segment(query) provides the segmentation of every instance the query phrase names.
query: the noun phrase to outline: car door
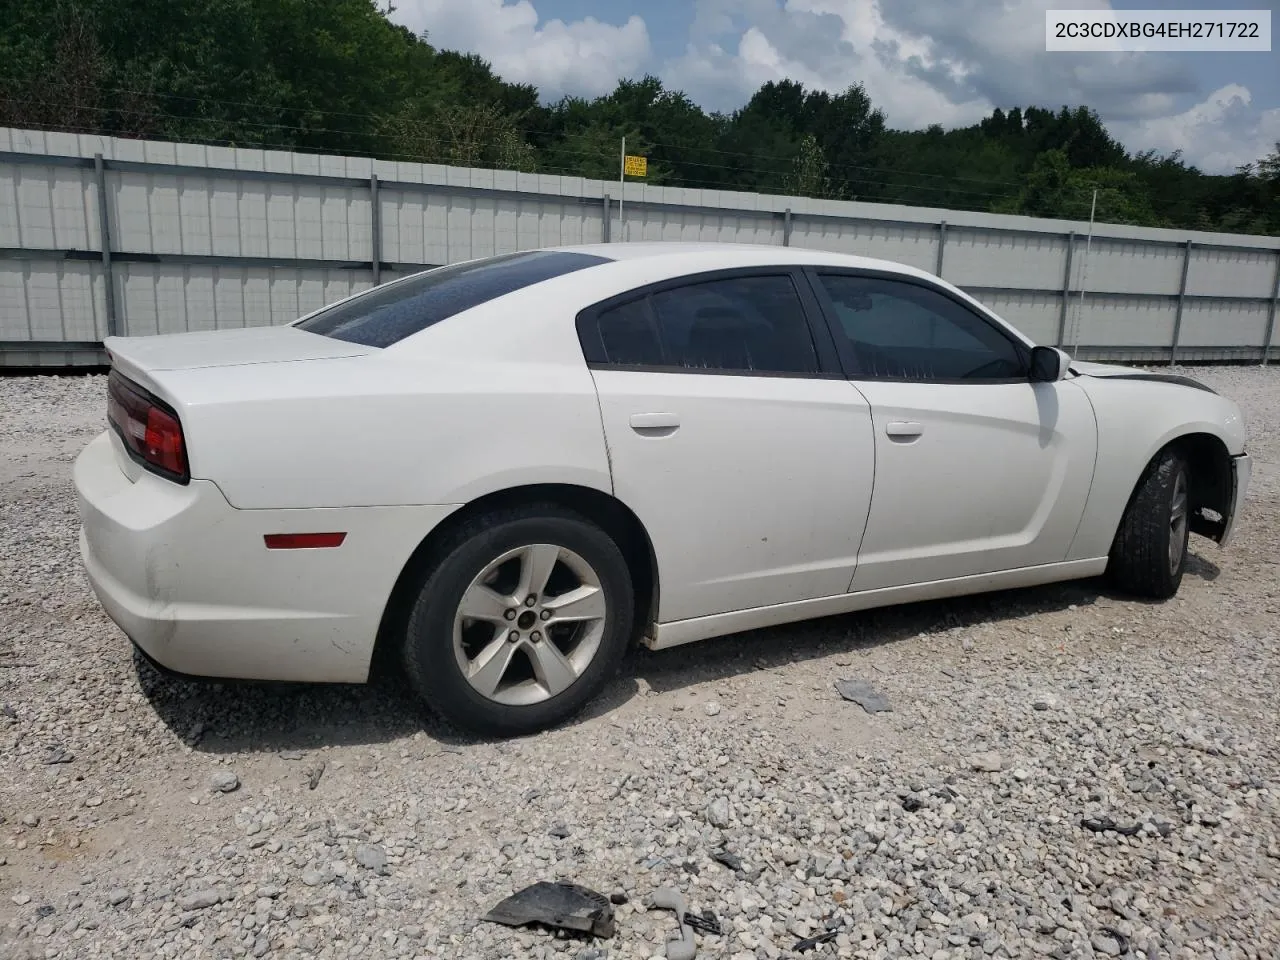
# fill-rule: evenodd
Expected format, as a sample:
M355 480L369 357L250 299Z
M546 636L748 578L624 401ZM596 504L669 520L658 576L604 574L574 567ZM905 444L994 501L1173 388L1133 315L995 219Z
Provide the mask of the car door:
M595 380L616 495L636 513L651 537L660 576L660 623L846 593L853 572L871 498L874 448L868 401L847 382L807 281L798 269L780 267L699 274L637 290L584 311L579 317L579 334Z
M1028 347L997 322L939 285L904 275L821 269L809 271L850 378L871 405L876 464L872 503L851 590L858 591L943 580L1063 561L1086 505L1096 454L1096 422L1086 394L1071 381L1030 382Z

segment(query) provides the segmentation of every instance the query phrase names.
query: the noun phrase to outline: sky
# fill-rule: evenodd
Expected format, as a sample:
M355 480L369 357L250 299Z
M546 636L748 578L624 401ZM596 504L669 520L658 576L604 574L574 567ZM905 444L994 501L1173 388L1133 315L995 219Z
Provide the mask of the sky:
M1210 173L1225 173L1275 150L1280 134L1280 0L1154 0L1144 4L1096 0L395 0L391 19L427 36L436 47L478 53L506 80L535 84L548 102L564 95L592 97L612 91L619 79L654 74L708 110L730 111L742 105L763 82L788 78L834 92L860 81L893 128L919 129L936 122L947 128L972 124L996 107L1085 105L1097 110L1110 131L1130 150L1182 151L1184 159ZM1271 9L1274 48L1268 53L1049 53L1044 50L1046 8Z

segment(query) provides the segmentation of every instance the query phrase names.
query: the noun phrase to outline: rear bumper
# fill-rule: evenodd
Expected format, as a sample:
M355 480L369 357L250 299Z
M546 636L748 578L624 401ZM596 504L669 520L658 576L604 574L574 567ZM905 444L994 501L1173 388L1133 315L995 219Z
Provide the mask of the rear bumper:
M307 682L363 682L367 676L378 626L393 585L416 546L453 507L391 507L302 510L239 510L230 506L215 483L198 479L183 487L142 471L131 479L120 468L108 433L94 439L75 460L74 479L81 522L80 549L85 571L104 610L146 656L169 670L195 676ZM267 533L346 531L340 548L268 551L262 538Z
M1224 518L1224 527L1218 543L1225 548L1231 541L1237 526L1238 520L1244 504L1251 476L1252 462L1247 453L1243 453L1232 458L1232 494L1229 509Z

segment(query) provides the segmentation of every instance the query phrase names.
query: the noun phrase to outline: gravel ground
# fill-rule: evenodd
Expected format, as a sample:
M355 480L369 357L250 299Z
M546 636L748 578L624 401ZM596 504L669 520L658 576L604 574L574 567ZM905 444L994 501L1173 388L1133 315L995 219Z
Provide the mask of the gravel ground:
M797 941L831 928L837 934L805 957L1277 957L1280 945L1280 748L1273 719L1280 676L1277 558L1280 554L1280 372L1247 367L1190 370L1243 404L1256 465L1247 513L1231 550L1194 537L1192 566L1178 597L1160 606L1135 603L1087 582L835 618L633 657L605 697L576 724L505 744L464 739L440 726L394 683L330 689L170 682L136 661L127 642L96 605L78 562L70 460L103 423L103 377L0 380L0 957L504 957L639 958L663 955L673 915L645 907L654 888L670 883L723 922L724 936L699 934L699 955L740 959L793 955ZM571 879L618 898L616 935L592 942L479 921L500 898L538 879ZM837 678L864 679L890 700L891 711L870 713L836 694ZM723 849L741 859L740 870L713 859Z

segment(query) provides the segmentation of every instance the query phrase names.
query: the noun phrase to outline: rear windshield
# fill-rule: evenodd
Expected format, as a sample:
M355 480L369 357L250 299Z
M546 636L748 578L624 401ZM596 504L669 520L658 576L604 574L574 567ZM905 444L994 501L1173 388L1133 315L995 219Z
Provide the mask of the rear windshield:
M531 251L502 255L433 269L326 309L295 325L299 329L366 346L386 347L458 313L517 290L591 266L609 262L607 258L586 254L556 251Z

